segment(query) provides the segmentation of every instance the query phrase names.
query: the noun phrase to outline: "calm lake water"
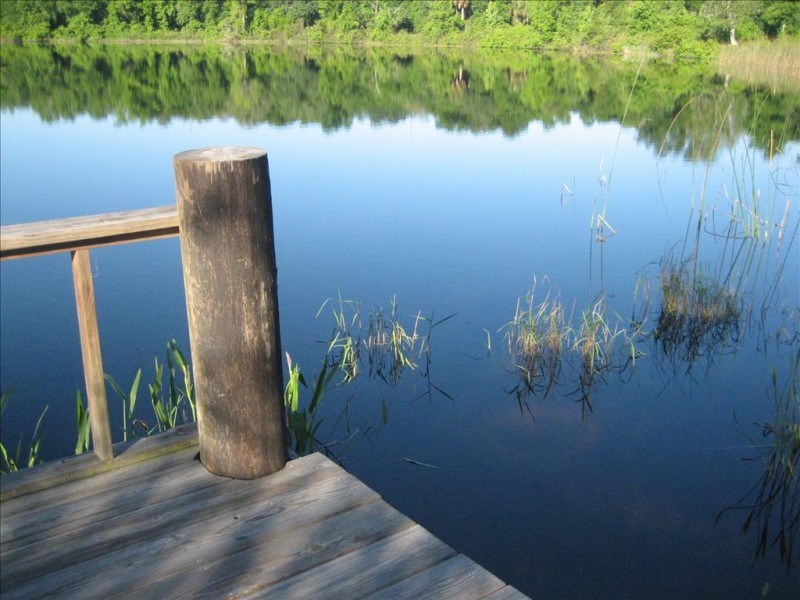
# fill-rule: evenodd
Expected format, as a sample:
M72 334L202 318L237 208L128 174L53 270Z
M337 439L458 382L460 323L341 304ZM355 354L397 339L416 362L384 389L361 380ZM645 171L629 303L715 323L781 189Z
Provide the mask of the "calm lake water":
M325 399L320 437L350 470L401 511L533 598L716 598L797 597L800 546L788 561L772 542L783 521L799 514L798 482L782 490L794 505L771 512L767 552L755 560L761 522L741 533L749 509L756 495L747 493L762 480L777 437L762 434L797 393L800 317L798 234L800 103L795 92L749 88L697 64L646 65L530 55L316 51L214 48L2 48L0 187L2 225L174 203L172 155L186 149L219 145L259 146L268 149L278 258L282 345L310 380L319 370L335 325L331 297L358 302L365 338L370 311L389 310L395 297L401 323L410 330L416 314L440 323L429 332L428 349L394 384L369 375L366 361L356 382L333 389ZM48 460L74 451L76 392L84 388L68 255L4 262L0 268L0 373L3 391L14 388L1 424L4 445L29 437L45 404L43 455ZM148 382L169 338L189 349L178 241L165 239L92 252L105 370L126 388L139 367ZM563 308L562 353L537 360L518 350L511 321L526 307ZM591 313L604 315L593 369L582 359ZM144 388L139 397L142 419L151 418ZM112 427L121 424L120 408L112 401ZM798 522L783 531L797 537Z

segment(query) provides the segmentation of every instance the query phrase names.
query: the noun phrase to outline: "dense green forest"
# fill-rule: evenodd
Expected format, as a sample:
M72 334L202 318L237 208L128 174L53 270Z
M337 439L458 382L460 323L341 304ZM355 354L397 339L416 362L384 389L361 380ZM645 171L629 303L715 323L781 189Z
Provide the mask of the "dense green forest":
M364 42L460 45L526 48L590 48L617 51L637 49L679 56L703 56L714 52L715 44L800 35L800 3L794 0L675 0L651 1L580 0L5 0L0 3L1 34L7 40L177 39Z
M432 115L439 127L477 132L499 130L512 137L537 121L548 127L578 117L587 123L618 122L624 116L624 125L637 128L639 138L660 153L676 153L692 160L703 160L747 133L758 147L769 149L771 137L780 144L800 137L800 105L796 93L756 88L719 76L713 66L702 61L642 62L611 57L578 58L561 53L477 52L453 49L428 50L308 46L279 49L273 47L208 45L182 46L134 45L106 46L65 45L8 46L4 49L0 82L0 109L31 108L47 121L88 115L97 118L113 117L121 122L165 122L173 118L197 119L232 118L246 124L320 123L325 130L347 127L361 117L376 123L396 122L412 115Z

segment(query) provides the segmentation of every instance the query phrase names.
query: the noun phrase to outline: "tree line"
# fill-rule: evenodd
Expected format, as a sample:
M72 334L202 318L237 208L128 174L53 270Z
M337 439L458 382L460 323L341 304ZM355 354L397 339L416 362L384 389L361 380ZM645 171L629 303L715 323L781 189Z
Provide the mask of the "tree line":
M0 33L5 40L182 39L236 40L241 39L320 41L410 42L524 48L566 48L585 47L619 51L631 45L659 53L700 56L712 53L715 44L800 35L800 4L794 0L318 0L3 0L0 4Z

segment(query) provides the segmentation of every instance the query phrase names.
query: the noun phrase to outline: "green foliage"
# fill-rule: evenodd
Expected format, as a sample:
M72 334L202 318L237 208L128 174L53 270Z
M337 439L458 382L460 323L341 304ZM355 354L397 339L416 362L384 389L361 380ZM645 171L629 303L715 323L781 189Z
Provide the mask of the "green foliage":
M777 37L781 35L797 35L800 31L800 6L797 2L775 1L765 3L764 9L758 17L759 22L765 34L771 38Z
M76 454L81 454L89 450L91 441L91 425L90 416L88 410L83 403L79 389L76 393L76 408L77 434L77 439L75 451Z
M36 423L27 449L27 453L23 452L23 439L21 435L18 440L12 455L8 450L4 444L0 441L0 458L2 458L2 463L0 463L0 473L13 472L26 467L32 467L41 462L40 453L41 443L44 436L44 432L42 428L43 421L49 407L45 406ZM0 395L0 416L4 413L12 390L8 390ZM28 458L23 458L26 454Z
M166 365L158 361L157 356L154 360L155 376L153 382L148 387L151 403L156 420L156 424L147 431L151 432L157 430L161 432L172 429L181 424L196 421L196 403L191 368L174 339L167 343L166 356ZM167 367L168 382L166 388L163 384L164 366Z
M160 363L158 357L154 357L154 373L152 382L147 385L155 421L152 425L137 415L136 409L141 378L142 370L138 368L127 392L111 376L106 373L105 377L115 396L121 401L122 417L121 429L123 441L128 441L135 438L169 430L181 424L196 421L196 404L191 367L175 340L171 339L166 346L166 363ZM81 454L89 449L91 438L91 423L89 414L78 390L76 400L77 435L76 454ZM168 379L164 386L165 365Z
M290 441L290 448L299 455L305 455L315 450L319 446L324 446L317 439L317 432L323 421L317 417L317 412L321 406L326 392L333 386L337 370L328 366L327 360L323 361L320 372L315 379L311 397L307 403L301 402L300 386L308 387L298 365L293 363L288 352L286 356L289 371L289 375L284 396Z
M0 4L2 37L6 39L65 39L83 41L101 38L164 39L179 37L198 37L219 40L258 39L266 38L350 42L368 39L397 43L407 42L409 34L423 43L478 44L484 47L618 48L633 45L671 54L695 56L704 53L702 42L710 40L728 44L733 28L739 40L797 35L800 28L798 4L774 0L645 1L609 2L590 0L161 0L5 0ZM506 29L512 24L524 30Z
M105 374L105 378L115 394L120 399L122 406L122 431L123 441L127 441L129 437L135 437L135 432L133 428L135 410L141 374L141 369L138 369L131 385L129 392L124 392L111 375ZM81 418L82 416L79 410L78 414L79 430L81 425Z
M464 29L464 24L460 18L453 10L448 2L432 2L428 8L425 19L419 28L420 32L434 39L438 39L444 36Z

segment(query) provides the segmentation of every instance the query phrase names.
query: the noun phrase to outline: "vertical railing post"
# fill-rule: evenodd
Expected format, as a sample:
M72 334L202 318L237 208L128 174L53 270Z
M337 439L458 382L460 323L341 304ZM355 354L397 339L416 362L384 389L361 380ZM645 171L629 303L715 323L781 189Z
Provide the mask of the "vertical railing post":
M274 244L270 184L266 151L255 148L222 147L194 150L176 154L174 160L182 259L197 404L200 460L211 473L234 478L251 479L275 472L285 465L287 449L283 394L277 290L277 273Z
M113 452L104 376L96 312L95 299L89 250L84 249L72 251L72 265L84 374L87 396L87 402L91 425L94 452L103 460L113 458Z

